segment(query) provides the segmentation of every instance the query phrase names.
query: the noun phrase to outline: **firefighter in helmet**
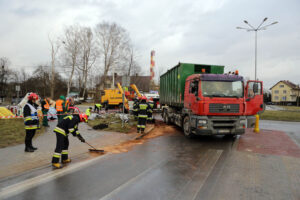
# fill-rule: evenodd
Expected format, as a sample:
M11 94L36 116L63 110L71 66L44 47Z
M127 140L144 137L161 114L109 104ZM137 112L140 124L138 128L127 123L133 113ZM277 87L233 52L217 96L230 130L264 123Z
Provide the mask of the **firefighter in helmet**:
M75 137L77 137L80 141L84 143L86 141L85 140L81 135L78 130L78 124L81 122L86 122L86 124L88 120L88 116L85 114L72 114L74 115L69 115L64 117L58 124L56 128L53 130L56 135L57 141L55 151L52 158L52 166L57 169L62 167L62 166L59 162L61 157L61 161L64 165L71 162L71 160L68 156L68 151L69 143L68 134L70 133Z
M141 100L139 104L138 105L138 118L137 131L139 134L140 130L143 134L146 127L146 124L148 116L148 111L149 113L150 108L149 104L145 101L148 99L144 96L140 98L142 99Z
M38 149L32 145L32 140L35 134L36 130L40 128L39 125L39 119L37 113L37 109L38 105L36 103L38 99L38 95L35 93L31 93L28 97L28 101L26 104L23 109L24 121L26 134L25 139L25 152L35 152L33 151Z

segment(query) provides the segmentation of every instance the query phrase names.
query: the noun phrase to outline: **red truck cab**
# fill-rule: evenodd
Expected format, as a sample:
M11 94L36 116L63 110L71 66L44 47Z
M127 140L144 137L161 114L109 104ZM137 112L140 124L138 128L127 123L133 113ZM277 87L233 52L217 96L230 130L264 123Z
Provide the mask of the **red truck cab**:
M245 133L245 129L247 125L247 117L252 116L263 110L263 85L261 81L247 81L245 84L243 77L235 74L193 74L186 79L184 95L184 104L183 113L185 113L182 125L186 136L193 135L206 135L227 134L236 135Z

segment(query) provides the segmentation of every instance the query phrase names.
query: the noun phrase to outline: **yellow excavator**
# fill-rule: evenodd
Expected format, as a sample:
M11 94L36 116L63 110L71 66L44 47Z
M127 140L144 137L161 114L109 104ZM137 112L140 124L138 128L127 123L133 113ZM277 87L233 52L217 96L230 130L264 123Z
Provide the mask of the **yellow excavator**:
M108 106L109 107L117 107L122 108L123 104L122 96L124 93L124 91L120 83L117 83L118 89L106 89L104 90L104 94L105 95L101 96L101 104L105 106L104 107ZM124 105L126 110L129 110L129 107L127 98L125 97L124 101Z

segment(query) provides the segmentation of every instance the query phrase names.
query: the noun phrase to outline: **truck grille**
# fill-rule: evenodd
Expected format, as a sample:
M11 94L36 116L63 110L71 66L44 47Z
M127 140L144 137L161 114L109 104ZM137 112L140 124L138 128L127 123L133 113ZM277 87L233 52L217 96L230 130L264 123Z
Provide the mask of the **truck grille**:
M213 128L216 129L231 129L235 128L235 125L238 119L237 117L216 117L216 116L211 118Z
M209 104L209 112L212 113L239 113L239 104Z

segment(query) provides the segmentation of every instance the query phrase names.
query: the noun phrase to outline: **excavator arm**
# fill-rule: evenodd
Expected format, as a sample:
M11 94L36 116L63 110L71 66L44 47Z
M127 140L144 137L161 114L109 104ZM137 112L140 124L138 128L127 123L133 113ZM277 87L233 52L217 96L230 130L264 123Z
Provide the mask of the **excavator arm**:
M125 108L129 111L129 107L127 98L126 98L124 94L125 101L124 99L124 104ZM117 83L118 88L121 94L123 95L124 93L124 91L121 85L119 84L121 83Z
M132 84L130 85L132 89L136 92L137 96L140 97L142 96L139 91L135 84Z

